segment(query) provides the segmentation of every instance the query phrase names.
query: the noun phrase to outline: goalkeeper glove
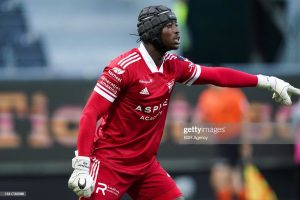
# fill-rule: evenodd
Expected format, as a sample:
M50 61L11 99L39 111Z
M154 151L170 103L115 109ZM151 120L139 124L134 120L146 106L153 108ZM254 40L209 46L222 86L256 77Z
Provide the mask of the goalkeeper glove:
M76 156L77 152L75 152L75 156L72 160L72 166L74 170L68 182L68 187L75 192L78 196L89 197L90 197L94 190L95 183L94 182L90 174L89 175L90 163L90 159L89 157L81 156Z
M271 76L257 75L258 79L258 83L257 85L258 87L267 89L273 92L273 99L275 99L275 101L285 105L290 105L292 104L291 97L293 95L300 95L300 89L296 88L292 86L288 83L278 78Z

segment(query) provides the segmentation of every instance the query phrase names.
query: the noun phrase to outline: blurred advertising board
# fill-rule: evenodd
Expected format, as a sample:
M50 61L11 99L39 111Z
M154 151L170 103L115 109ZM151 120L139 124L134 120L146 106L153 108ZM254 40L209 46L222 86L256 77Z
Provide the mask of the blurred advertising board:
M77 133L80 115L84 105L95 84L96 80L87 80L80 79L76 80L49 80L15 81L1 81L0 90L0 163L11 162L52 162L70 162L76 148ZM171 167L174 161L191 159L191 162L195 161L195 158L202 162L202 166L208 163L206 159L213 159L216 152L212 145L198 145L201 144L212 144L209 138L210 142L191 140L191 138L199 138L197 133L192 131L194 127L206 128L207 135L210 133L206 126L197 123L192 120L188 120L188 124L176 125L176 131L172 125L173 121L168 118L165 132L159 154L159 158L168 159ZM289 136L286 141L282 141L269 144L270 149L263 147L260 152L274 153L278 151L277 157L281 155L286 158L292 159L293 149L293 142ZM244 89L245 93L250 101L269 102L270 106L275 107L270 117L273 119L278 105L271 103L271 93L259 89ZM175 93L181 92L185 95L193 108L197 102L198 96L205 87L204 86L198 87L193 86L189 88L178 85L175 89ZM300 80L296 77L283 77L294 85L300 85ZM282 149L270 146L278 144L279 142L282 148L288 144L287 148ZM276 126L273 120L269 122L272 127ZM228 131L229 126L225 124L221 128L227 127ZM175 134L179 132L181 140ZM265 127L265 124L255 124ZM285 109L281 113L286 114ZM181 165L184 168L188 165ZM169 110L169 115L173 111ZM251 131L253 127L248 127ZM284 125L283 131L286 130ZM258 129L254 127L254 131Z
M0 85L0 153L1 161L12 161L16 160L23 161L59 160L70 159L70 152L74 151L76 143L78 124L81 111L95 81L73 80L48 80L46 81L3 81Z

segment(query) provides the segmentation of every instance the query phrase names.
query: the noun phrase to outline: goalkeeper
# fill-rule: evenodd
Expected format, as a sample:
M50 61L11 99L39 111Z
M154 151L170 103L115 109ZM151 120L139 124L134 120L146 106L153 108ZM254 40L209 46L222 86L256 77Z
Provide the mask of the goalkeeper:
M166 52L178 49L180 44L180 35L175 14L167 7L161 5L157 6L150 6L142 9L138 17L137 29L141 42L138 48L134 48L113 59L105 68L98 80L83 110L80 122L77 147L78 155L73 158L72 163L74 170L68 182L69 188L75 192L81 199L100 200L118 200L127 192L133 200L176 200L183 199L182 193L176 185L174 181L162 167L156 158L165 123L169 101L176 82L189 86L194 85L211 84L223 87L258 87L271 91L276 102L288 105L292 104L291 98L293 94L300 95L300 91L281 79L272 76L254 75L223 67L209 67L196 64L185 58Z

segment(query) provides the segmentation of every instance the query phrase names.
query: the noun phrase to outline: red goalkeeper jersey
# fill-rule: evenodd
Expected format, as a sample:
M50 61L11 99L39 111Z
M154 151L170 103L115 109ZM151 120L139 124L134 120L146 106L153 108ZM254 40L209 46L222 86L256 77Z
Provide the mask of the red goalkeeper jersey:
M192 84L199 78L201 71L201 67L182 57L172 54L167 53L161 66L156 65L146 50L142 42L139 48L135 48L123 54L110 62L97 82L94 91L113 103L108 111L102 117L99 121L94 146L94 154L98 156L112 167L129 172L135 173L145 168L156 156L163 132L170 98L175 82L179 82L188 85Z

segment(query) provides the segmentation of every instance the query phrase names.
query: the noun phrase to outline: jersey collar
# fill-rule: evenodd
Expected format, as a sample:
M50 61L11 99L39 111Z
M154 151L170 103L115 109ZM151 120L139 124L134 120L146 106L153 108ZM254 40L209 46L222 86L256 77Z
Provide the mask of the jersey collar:
M152 58L147 51L143 43L141 41L139 48L138 48L143 58L146 63L146 64L152 73L158 72L163 73L163 68L164 60L163 62L159 68L159 70L157 67L155 63Z

